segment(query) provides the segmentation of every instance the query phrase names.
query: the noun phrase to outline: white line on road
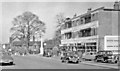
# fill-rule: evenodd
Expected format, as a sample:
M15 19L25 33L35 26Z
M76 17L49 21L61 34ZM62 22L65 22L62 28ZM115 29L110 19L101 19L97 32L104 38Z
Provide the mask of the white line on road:
M104 65L92 63L86 62L80 62L84 64L85 64L98 66L110 68L118 69L118 66L116 66Z

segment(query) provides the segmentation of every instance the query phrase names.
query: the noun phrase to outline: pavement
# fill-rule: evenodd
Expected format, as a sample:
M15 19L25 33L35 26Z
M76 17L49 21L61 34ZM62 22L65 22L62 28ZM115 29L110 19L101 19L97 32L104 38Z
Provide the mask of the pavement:
M85 64L94 66L107 67L108 68L119 69L119 68L118 64L113 64L107 63L103 63L91 61L83 61L80 63ZM56 56L51 58L55 59L60 59L60 57L58 56Z
M9 66L2 66L2 69L117 69L115 64L110 64L112 65L109 64L97 63L86 61L82 62L78 64L68 63L70 64L66 63L61 63L60 57L44 57L40 55L29 55L25 56L13 56L14 60L14 63L16 64Z

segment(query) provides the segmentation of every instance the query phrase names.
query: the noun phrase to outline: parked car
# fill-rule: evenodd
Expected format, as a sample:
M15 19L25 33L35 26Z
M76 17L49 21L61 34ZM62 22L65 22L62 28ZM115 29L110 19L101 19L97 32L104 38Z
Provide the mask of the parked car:
M69 63L70 62L79 63L79 56L74 52L67 52L62 54L64 55L61 57L61 61L64 62Z
M102 62L106 62L105 63L107 62L112 63L117 63L118 61L118 57L115 55L114 55L112 51L99 51L95 57L95 61L98 62L98 61Z
M5 63L10 64L12 65L14 61L12 57L9 53L4 52L0 52L0 63L3 64L7 64Z
M43 56L48 57L52 57L53 56L52 51L47 51L45 52L44 52Z
M82 57L83 60L94 60L96 55L96 52L87 52L83 54Z

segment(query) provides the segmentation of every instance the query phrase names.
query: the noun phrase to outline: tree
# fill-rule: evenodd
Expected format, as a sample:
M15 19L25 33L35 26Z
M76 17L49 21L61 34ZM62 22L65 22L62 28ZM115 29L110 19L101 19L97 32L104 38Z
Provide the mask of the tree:
M56 15L56 17L57 27L60 27L65 20L65 18L64 13L60 13Z
M29 46L29 42L31 37L35 37L34 36L36 32L42 33L46 33L45 32L46 27L45 29L45 23L42 21L38 19L40 18L36 15L28 11L26 12L25 12L21 15L20 15L15 18L14 19L12 22L13 26L10 30L12 33L11 37L13 38L13 39L17 37L21 39L22 40L24 40L28 42L28 48Z
M65 21L65 18L64 13L60 13L56 15L56 20L57 24L55 34L56 41L60 42L59 43L60 45L61 39L61 35L62 23L66 22Z

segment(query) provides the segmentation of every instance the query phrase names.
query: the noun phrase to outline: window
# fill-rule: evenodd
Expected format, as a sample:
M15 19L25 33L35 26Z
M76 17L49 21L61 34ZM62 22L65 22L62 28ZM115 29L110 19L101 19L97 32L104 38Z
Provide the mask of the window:
M92 13L91 20L94 21L98 20L98 13L94 13L93 15Z
M88 15L87 15L83 18L85 18L85 24L91 22L91 14L90 14Z
M85 19L83 18L80 19L80 24L84 24L85 23Z
M91 36L97 35L97 28L91 28Z
M65 38L68 39L72 38L72 32L68 32L70 33L65 33Z
M82 32L80 31L76 32L78 33L78 37L82 37Z
M78 26L80 22L80 19L77 19L76 22L77 27Z

